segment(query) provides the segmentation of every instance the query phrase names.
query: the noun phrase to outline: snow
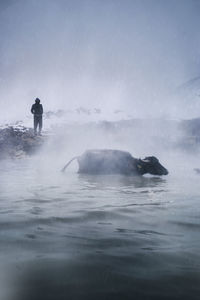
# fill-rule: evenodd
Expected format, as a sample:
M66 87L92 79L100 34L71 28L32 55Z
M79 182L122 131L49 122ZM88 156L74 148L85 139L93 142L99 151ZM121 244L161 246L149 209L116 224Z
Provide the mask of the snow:
M58 110L54 112L50 111L45 112L43 116L43 131L50 131L56 128L61 127L68 124L80 124L78 125L89 123L96 123L104 121L108 121L113 122L132 119L133 117L125 112L120 110L110 111L104 112L97 108L90 109L82 107L72 110ZM30 113L30 115L26 115L20 120L16 120L14 121L10 119L2 119L0 125L0 129L5 128L9 126L23 130L27 130L25 128L33 128L33 117Z

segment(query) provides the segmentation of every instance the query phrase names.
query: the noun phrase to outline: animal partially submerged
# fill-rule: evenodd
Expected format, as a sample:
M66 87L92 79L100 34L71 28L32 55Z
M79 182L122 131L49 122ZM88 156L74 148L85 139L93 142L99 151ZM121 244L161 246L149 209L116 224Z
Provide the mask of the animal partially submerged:
M128 152L117 150L104 149L106 150L88 150L84 152L81 156L77 156L73 158L66 164L62 170L63 172L73 160L77 159L79 166L78 173L95 174L113 174L136 175L142 175L148 173L154 175L167 175L168 173L167 169L162 166L157 158L153 156L145 157L145 159L136 159Z

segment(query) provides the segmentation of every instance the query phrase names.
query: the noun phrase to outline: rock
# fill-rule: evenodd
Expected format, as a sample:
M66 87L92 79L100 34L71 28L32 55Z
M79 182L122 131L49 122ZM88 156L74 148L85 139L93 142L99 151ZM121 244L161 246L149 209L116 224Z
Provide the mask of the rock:
M45 139L45 137L41 136L35 136L32 129L23 126L19 127L9 126L8 127L1 129L0 130L0 159L7 158L21 158L36 153L41 147L44 143Z

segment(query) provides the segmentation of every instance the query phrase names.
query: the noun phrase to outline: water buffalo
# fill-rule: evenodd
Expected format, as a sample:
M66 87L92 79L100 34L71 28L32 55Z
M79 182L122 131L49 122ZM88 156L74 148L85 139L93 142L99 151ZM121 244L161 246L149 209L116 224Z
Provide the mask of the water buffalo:
M167 175L168 173L167 169L162 166L157 158L153 156L145 157L145 159L136 159L128 152L117 150L104 149L106 150L88 150L84 152L81 156L77 156L71 159L64 167L62 170L63 172L73 160L76 159L78 160L79 168L78 173L94 174L113 174L136 175L142 175L148 173L154 175Z

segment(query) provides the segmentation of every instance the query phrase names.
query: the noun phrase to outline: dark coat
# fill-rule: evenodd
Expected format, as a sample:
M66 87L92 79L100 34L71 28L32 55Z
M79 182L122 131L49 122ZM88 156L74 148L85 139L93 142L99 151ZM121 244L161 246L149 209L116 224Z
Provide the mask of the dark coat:
M38 103L36 103L32 105L31 109L31 113L35 115L42 115L43 113L43 108L42 104Z

